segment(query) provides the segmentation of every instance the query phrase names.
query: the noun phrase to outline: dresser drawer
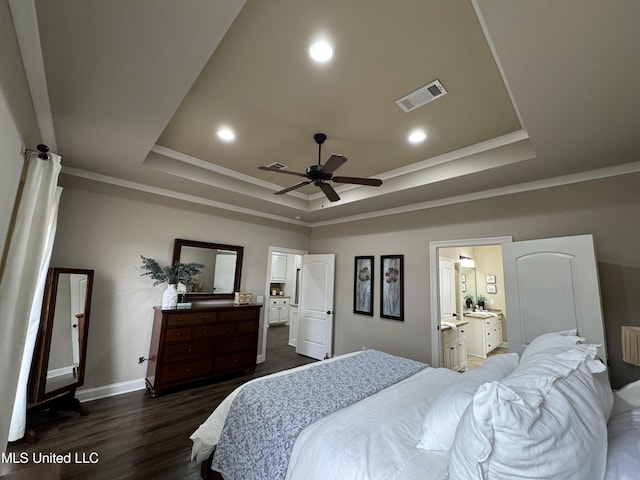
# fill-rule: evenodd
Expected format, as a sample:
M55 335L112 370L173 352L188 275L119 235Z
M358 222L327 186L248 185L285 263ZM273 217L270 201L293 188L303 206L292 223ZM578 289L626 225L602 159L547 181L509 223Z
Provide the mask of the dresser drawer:
M224 353L243 350L252 350L255 346L255 339L253 335L241 335L218 340L216 343L216 353Z
M211 372L211 358L202 358L195 360L169 365L164 365L161 371L162 383L170 383L191 380L203 376L208 376Z
M215 321L217 317L217 312L187 312L183 313L179 313L168 315L167 320L167 326L177 326L191 324L199 324L211 322Z
M220 321L229 320L235 320L256 319L257 315L257 311L254 309L238 309L234 310L230 310L218 312Z
M255 369L259 326L260 305L244 305L238 306L228 303L215 305L197 304L192 308L183 308L168 309L158 306L154 308L153 328L151 336L147 367L146 383L153 398L179 386L184 388L191 383L207 380L216 381L222 375Z
M231 335L235 334L237 331L237 324L233 323L227 323L225 324L211 325L195 327L194 330L194 338L206 338L222 336Z
M246 322L239 322L237 325L237 329L238 333L253 333L257 331L257 323L256 321L252 321L248 322L244 321Z
M185 360L201 356L207 356L211 357L214 345L212 340L203 340L205 341L175 343L166 345L164 349L163 360L165 362L171 362L181 360Z
M214 372L218 373L219 372L232 371L240 369L251 368L255 367L256 353L252 351L243 351L234 353L217 355L214 360Z
M175 342L177 341L188 340L192 338L192 327L176 327L174 328L167 328L165 335L165 342Z

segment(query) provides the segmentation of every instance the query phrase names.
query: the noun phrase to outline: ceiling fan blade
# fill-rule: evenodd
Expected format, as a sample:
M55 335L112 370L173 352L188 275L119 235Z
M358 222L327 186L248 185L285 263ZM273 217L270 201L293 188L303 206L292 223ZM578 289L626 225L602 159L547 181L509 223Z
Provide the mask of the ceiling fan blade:
M333 181L339 183L344 183L357 184L371 186L379 186L383 183L381 179L366 178L354 177L338 176L332 178Z
M299 176L306 177L306 173L304 173L289 171L285 169L281 169L265 166L259 166L258 169L271 172L282 173Z
M324 183L319 183L318 185L330 201L333 202L340 200L340 198L336 192L330 184Z
M274 193L277 195L283 194L301 187L307 185L311 183L311 181L305 181L307 182L302 182L286 188Z
M322 173L331 174L348 160L343 156L334 154L330 156L326 163L324 164L320 170Z

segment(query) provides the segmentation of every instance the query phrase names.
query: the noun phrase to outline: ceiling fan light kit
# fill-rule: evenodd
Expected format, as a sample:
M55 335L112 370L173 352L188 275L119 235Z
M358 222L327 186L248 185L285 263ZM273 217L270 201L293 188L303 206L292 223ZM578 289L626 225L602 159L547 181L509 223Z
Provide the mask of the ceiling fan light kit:
M320 188L329 200L333 202L340 200L339 196L332 186L325 182L330 181L337 183L344 183L371 186L380 186L383 182L379 179L356 177L333 176L333 172L343 165L348 159L344 156L335 154L331 155L324 165L321 162L321 148L327 137L325 133L316 133L313 138L318 145L318 163L309 166L304 173L288 171L272 166L265 166L257 167L261 170L294 175L309 179L274 193L280 195L312 183Z

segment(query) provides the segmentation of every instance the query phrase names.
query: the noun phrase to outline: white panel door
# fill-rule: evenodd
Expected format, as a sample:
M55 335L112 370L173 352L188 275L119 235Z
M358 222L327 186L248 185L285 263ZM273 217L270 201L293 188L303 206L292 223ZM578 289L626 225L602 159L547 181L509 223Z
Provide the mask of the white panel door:
M440 304L441 320L452 321L450 320L455 320L456 312L456 274L454 261L446 258L440 257L439 261L440 289Z
M527 344L540 334L567 329L577 329L579 335L585 337L589 343L600 344L599 355L606 362L606 345L601 305L597 265L592 234L509 243L503 244L503 260L504 264L507 326L509 350L521 354Z
M73 361L76 366L79 366L80 360L79 330L78 325L78 319L75 315L83 314L85 309L87 284L87 274L70 274L71 318L70 316L71 326L71 340Z
M236 256L227 254L217 254L216 258L214 278L214 293L233 293L233 290L235 278Z
M298 319L299 323L297 353L313 358L322 359L333 353L333 315L335 260L335 254L302 255L300 302Z

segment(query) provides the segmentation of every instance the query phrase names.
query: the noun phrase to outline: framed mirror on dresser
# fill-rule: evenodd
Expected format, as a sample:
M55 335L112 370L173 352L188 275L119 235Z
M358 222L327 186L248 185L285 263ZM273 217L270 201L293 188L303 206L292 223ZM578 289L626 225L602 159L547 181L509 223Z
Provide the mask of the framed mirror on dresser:
M48 271L45 288L41 317L28 384L29 413L44 409L73 410L82 415L87 415L88 411L75 397L76 389L84 384L87 344L94 270L51 267ZM38 439L33 429L27 431L26 440L32 442Z
M240 284L242 269L243 252L244 248L240 246L181 239L176 239L174 245L172 265L179 263L197 263L205 266L194 279L187 292L186 297L188 301L195 301L221 299L234 299L234 292L240 291Z

